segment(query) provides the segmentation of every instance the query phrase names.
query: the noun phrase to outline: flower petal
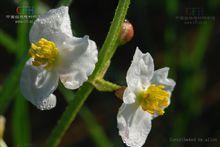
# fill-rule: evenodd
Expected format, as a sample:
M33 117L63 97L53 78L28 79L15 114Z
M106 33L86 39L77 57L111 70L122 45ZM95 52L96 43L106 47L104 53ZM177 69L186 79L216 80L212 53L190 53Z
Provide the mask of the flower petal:
M154 84L159 85L163 85L165 86L165 90L169 92L170 93L170 97L168 99L168 105L166 107L162 107L162 109L164 109L168 107L170 105L171 99L170 100L171 94L174 88L176 83L175 82L174 80L167 78L168 76L169 68L167 67L163 68L162 68L155 71L152 80L151 78L151 83ZM159 116L158 114L154 114L153 117L154 118L158 117Z
M136 96L134 93L135 92L133 92L128 88L126 88L123 95L123 102L126 104L131 104L135 102Z
M26 63L26 64L22 73L20 81L20 87L21 91L25 98L38 108L42 110L48 110L53 108L56 104L56 98L53 94L52 96L53 91L57 88L58 82L59 77L57 72L48 71L43 68L39 67L36 67L32 66L32 60L34 59L29 59Z
M62 45L63 41L66 40L67 37L72 37L72 33L68 11L68 7L62 6L60 8L54 9L49 10L46 14L42 15L38 18L35 21L30 31L29 36L30 42L35 43L33 42L37 42L40 38L44 38L50 41L51 41L55 42L58 48Z
M91 75L95 67L95 65L98 59L97 58L98 52L96 44L94 41L90 40L88 36L83 37L85 38L73 38L69 40L68 40L64 43L62 48L62 52L60 52L61 58L61 62L59 70L61 82L63 83L66 88L71 89L76 89L80 87L88 78L89 75Z
M132 63L128 70L126 78L126 80L129 88L135 92L139 90L141 87L141 89L145 89L150 85L150 81L153 75L154 69L153 59L149 53L144 54L140 51L138 47L137 47L134 55Z
M175 87L175 83L176 84L174 80L167 78L168 76L169 68L167 67L163 68L162 68L155 71L152 79L151 80L152 83L158 85L163 85L165 86L165 90L169 91L170 93L172 92L174 87Z
M121 136L123 141L127 146L138 147L142 146L145 142L148 135L151 129L151 120L152 118L150 114L146 112L143 111L141 107L140 107L135 103L131 104L122 104L122 105L119 110L117 117L118 127L120 136Z
M55 107L56 105L56 96L54 94L50 94L48 97L44 98L41 100L40 101L38 100L36 105L38 109L43 110L49 110Z

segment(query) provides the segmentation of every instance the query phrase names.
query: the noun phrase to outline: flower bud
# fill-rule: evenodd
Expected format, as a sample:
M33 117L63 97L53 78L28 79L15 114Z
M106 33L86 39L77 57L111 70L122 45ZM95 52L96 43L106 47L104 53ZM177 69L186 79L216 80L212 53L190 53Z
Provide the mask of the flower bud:
M8 147L6 143L5 143L3 139L0 139L0 147Z
M122 100L123 100L123 95L126 88L127 87L123 86L122 87L116 90L115 93L116 97Z
M5 118L4 117L0 115L0 141L2 138L4 133L5 125Z
M134 30L132 24L127 20L126 19L122 25L121 33L120 34L120 39L119 37L120 41L121 46L122 45L128 42L133 38L134 34Z

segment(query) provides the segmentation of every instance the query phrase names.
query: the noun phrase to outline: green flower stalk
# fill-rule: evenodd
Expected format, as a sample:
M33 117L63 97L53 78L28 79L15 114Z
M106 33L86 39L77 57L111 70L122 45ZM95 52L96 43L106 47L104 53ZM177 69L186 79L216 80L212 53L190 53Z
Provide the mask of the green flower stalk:
M108 66L110 61L116 50L118 46L119 45L118 40L121 30L122 25L125 19L130 2L130 0L119 0L119 1L112 24L109 31L104 43L99 53L98 61L95 69L91 76L89 78L89 82L91 83L95 82L98 78L103 78L104 74L103 74L106 70L106 66ZM85 82L81 88L80 88L76 94L75 100L70 103L67 107L65 111L62 115L57 125L54 129L52 133L49 137L45 146L49 146L53 147L58 146L59 143L62 137L76 116L83 104L94 88L92 85L87 82Z

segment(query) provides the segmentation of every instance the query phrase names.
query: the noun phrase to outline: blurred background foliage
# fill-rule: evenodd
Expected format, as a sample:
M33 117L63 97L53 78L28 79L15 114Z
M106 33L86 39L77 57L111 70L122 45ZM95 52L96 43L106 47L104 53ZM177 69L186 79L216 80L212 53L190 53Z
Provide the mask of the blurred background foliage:
M133 0L130 6L127 18L134 26L135 35L132 41L120 47L117 51L111 63L106 79L110 80L122 85L126 85L125 78L126 72L131 62L136 46L138 46L144 52L150 52L154 59L156 69L166 66L170 67L170 77L175 79L177 84L172 97L172 102L170 106L166 111L165 115L154 120L151 132L148 137L145 146L169 146L173 147L190 146L205 146L216 147L220 146L220 129L219 124L220 112L220 77L219 55L220 22L219 18L220 10L220 0L214 0L207 1L203 0L189 0L185 1L173 0L156 1L152 0ZM45 13L48 9L57 7L59 5L71 3L67 0L55 1L41 0L10 0L1 2L0 37L0 113L4 115L7 120L5 136L4 136L6 143L10 146L42 146L51 131L67 105L68 97L72 97L74 92L64 89L61 85L55 93L58 98L57 107L50 111L40 111L24 99L19 90L19 78L24 64L27 59L27 51L30 45L28 38L28 33L32 23L16 23L14 19L9 19L8 16L16 15L16 7L30 7L34 8L35 14L40 14ZM95 90L88 99L76 119L66 133L59 145L63 147L82 146L124 146L118 133L116 118L117 112L122 102L112 93L102 93ZM102 45L112 20L116 6L118 1L86 0L73 0L69 12L71 17L73 30L76 36L81 36L88 34L90 38L96 41L99 47ZM216 18L214 19L207 19L197 22L190 20L193 24L188 24L189 21L180 20L180 16L207 16ZM190 142L177 140L185 138L203 138L202 142L196 141Z

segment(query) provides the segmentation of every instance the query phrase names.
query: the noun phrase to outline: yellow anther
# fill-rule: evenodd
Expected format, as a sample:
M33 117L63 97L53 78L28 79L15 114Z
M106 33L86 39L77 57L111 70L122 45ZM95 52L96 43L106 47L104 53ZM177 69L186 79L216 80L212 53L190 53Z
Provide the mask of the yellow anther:
M154 114L163 115L164 113L164 112L163 108L168 106L169 93L168 92L164 90L164 86L162 85L155 85L153 84L148 87L148 88L143 94L142 99L141 97L140 103L142 107L143 110L149 112L150 114Z
M32 62L32 63L34 66L38 66L43 65L46 69L50 69L55 63L58 57L58 48L56 46L54 42L46 40L47 39L41 38L38 42L34 43L31 44L31 47L29 51L29 55L34 59Z

